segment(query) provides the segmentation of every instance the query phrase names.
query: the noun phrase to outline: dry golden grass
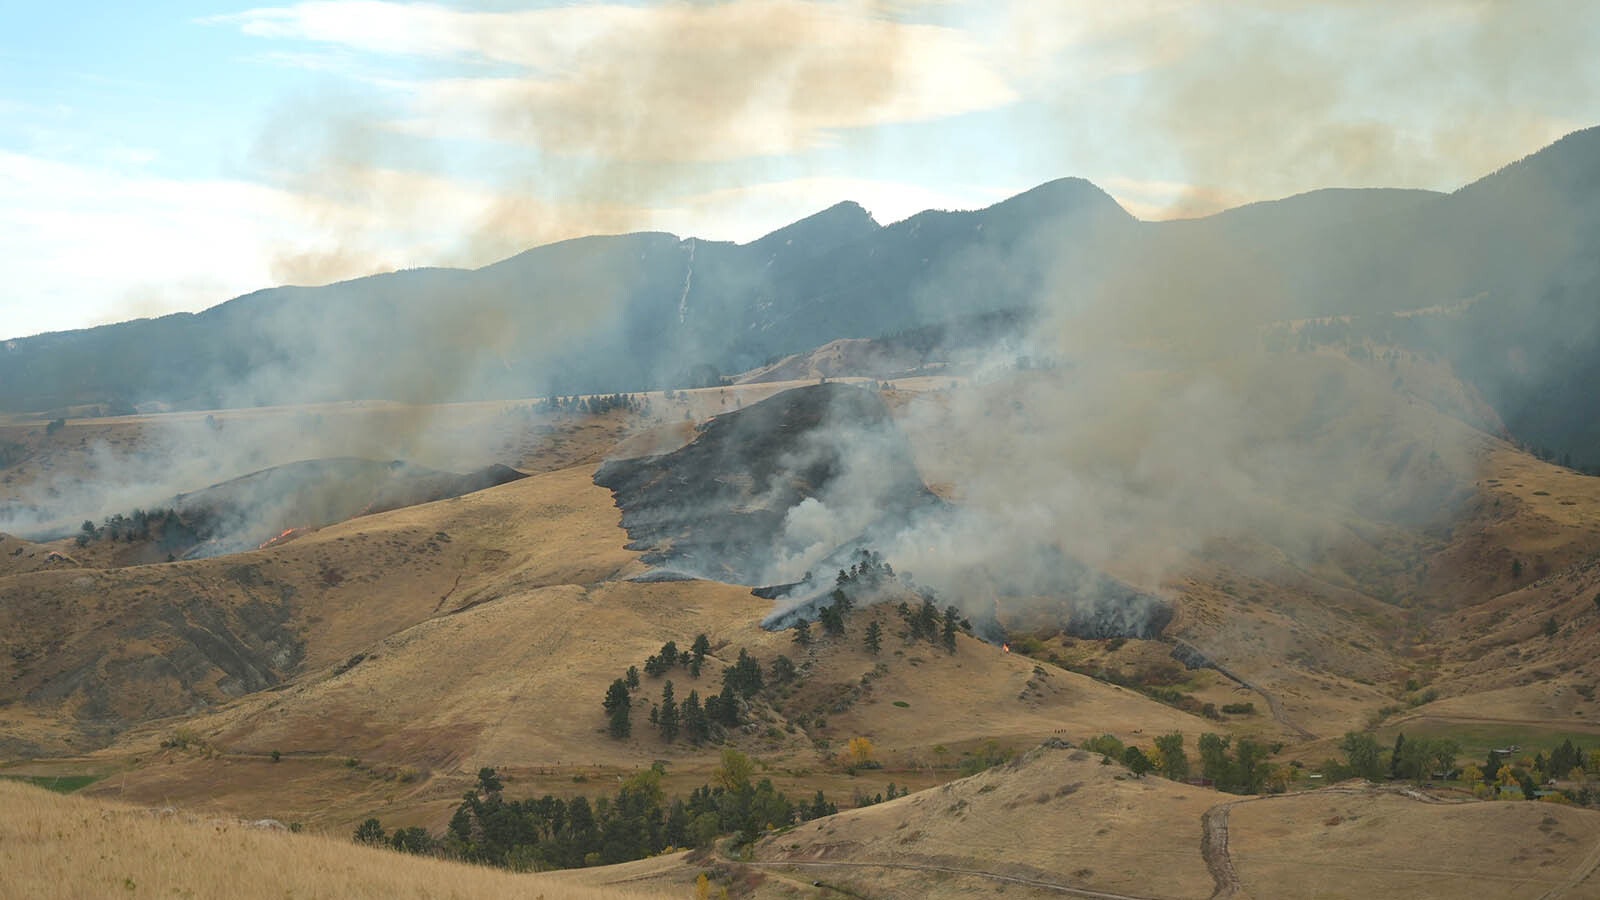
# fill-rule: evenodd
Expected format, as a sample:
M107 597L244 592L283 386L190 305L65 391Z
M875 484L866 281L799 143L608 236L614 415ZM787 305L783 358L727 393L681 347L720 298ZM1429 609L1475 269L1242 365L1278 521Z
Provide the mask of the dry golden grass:
M62 797L31 786L0 782L0 898L188 897L203 898L455 898L514 897L584 900L653 896L641 889L589 887L573 879L518 874L367 848L339 838L261 829L231 820L204 821L184 814L159 812L75 797Z
M1588 810L1519 801L1451 803L1424 803L1394 794L1368 793L1351 796L1318 792L1239 803L1230 810L1230 851L1238 875L1249 896L1339 900L1388 896L1435 900L1464 897L1535 898L1585 873L1600 847L1600 815ZM1596 883L1586 881L1566 896L1595 896Z
M536 476L477 494L358 519L255 554L178 565L192 580L222 586L231 567L249 563L278 580L303 585L307 672L284 689L253 694L186 721L156 723L128 734L94 762L116 766L136 755L140 763L89 790L135 800L342 827L376 812L397 823L440 828L479 766L498 766L517 778L519 792L607 793L608 784L574 785L572 776L607 777L665 759L684 793L708 779L717 751L662 744L645 723L642 705L634 737L622 743L605 738L599 700L610 681L672 639L682 646L703 630L718 649L699 682L674 674L678 696L720 689L719 669L745 647L763 661L798 652L787 636L757 627L769 604L737 586L698 582L640 584L615 580L640 571L606 490L593 486L588 465ZM1027 746L1050 734L1200 732L1207 724L1128 691L1051 667L1040 676L1031 661L966 638L958 654L888 636L877 659L859 648L860 616L849 638L816 648L812 686L852 688L881 662L888 669L865 695L825 726L792 727L791 717L812 711L798 700L734 737L744 749L768 763L780 788L806 794L820 788L845 801L859 784L837 773L836 749L854 735L872 738L893 770L860 788L878 793L888 780L925 786L949 777L960 751L990 739ZM180 726L193 731L217 752L162 751L156 746ZM438 532L451 538L437 551L419 551ZM107 585L140 570L96 574ZM332 567L345 575L330 586L318 574ZM660 682L646 679L644 698L659 695ZM340 671L355 654L366 654L357 666Z
M1040 748L1019 762L887 803L815 821L762 841L749 868L769 877L758 896L786 896L790 886L781 879L824 880L858 892L950 897L1052 886L1140 897L1197 898L1212 896L1215 883L1201 851L1204 814L1227 806L1227 851L1244 897L1416 898L1594 896L1593 872L1600 863L1600 816L1592 811L1543 803L1452 801L1352 784L1320 791L1248 798L1177 784L1152 776L1137 778L1082 751ZM673 883L664 868L655 884Z
M1205 897L1212 882L1200 853L1201 815L1220 795L1155 777L1133 778L1120 765L1100 765L1101 756L1080 751L1040 749L1015 766L1004 766L902 799L812 822L762 842L756 857L763 862L835 862L927 865L1028 878L1075 888L1164 897ZM971 883L924 884L930 897L969 895ZM796 869L848 885L853 875L850 867Z

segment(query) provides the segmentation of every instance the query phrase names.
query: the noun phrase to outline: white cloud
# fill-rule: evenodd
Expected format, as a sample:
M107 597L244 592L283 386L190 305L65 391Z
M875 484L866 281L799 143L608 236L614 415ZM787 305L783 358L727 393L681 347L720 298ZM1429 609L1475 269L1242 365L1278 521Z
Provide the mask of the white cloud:
M7 299L0 331L8 337L204 306L262 285L266 274L258 252L274 221L284 225L282 201L271 190L240 182L167 180L63 163L0 151L0 232L9 236L0 245L0 268L7 272Z

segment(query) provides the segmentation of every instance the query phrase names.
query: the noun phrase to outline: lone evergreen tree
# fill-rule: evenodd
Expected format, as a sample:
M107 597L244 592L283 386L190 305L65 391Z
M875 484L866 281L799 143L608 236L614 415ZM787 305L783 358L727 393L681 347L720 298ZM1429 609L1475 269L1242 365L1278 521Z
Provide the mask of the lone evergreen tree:
M746 650L741 649L734 669L737 690L746 697L752 697L763 688L763 681L762 670L758 660L754 657L750 656Z
M620 678L613 681L603 702L603 706L608 716L608 732L612 738L619 739L628 737L631 732L631 700L626 681Z
M672 681L668 680L663 685L662 699L658 714L658 727L664 740L670 743L676 739L680 728L680 719L679 710L674 698Z
M793 642L802 647L808 647L813 643L808 621L802 619L795 625L794 630Z
M864 642L867 649L871 654L876 655L881 650L881 627L878 621L874 618L869 624L866 631Z
M943 619L942 638L944 644L949 651L956 652L956 637L960 620L958 609L953 605L946 608Z
M733 685L731 681L725 681L723 689L716 698L716 714L711 718L727 727L734 727L740 724L738 700Z
M704 742L709 736L710 729L707 714L703 708L697 691L692 690L680 708L684 734L691 743L697 746Z
M832 605L822 608L819 612L819 620L827 634L831 636L836 636L844 634L844 626L843 615L837 605Z

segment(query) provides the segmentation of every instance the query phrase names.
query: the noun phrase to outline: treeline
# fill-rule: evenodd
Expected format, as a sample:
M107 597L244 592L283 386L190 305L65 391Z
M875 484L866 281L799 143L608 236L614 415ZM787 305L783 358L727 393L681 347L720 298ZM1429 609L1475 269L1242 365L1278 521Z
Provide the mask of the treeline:
M132 543L148 541L156 544L163 550L174 551L191 547L206 540L215 529L214 516L199 510L180 512L171 508L151 510L136 509L128 515L118 513L104 519L99 527L89 520L84 521L75 539L77 546L84 547L92 542L101 540Z
M1181 733L1173 732L1156 738L1149 750L1127 744L1108 734L1082 742L1083 749L1102 754L1109 760L1120 762L1136 775L1155 772L1171 780L1213 787L1220 791L1238 794L1258 794L1268 790L1281 791L1286 788L1285 771L1267 761L1270 756L1283 748L1280 743L1265 743L1246 737L1237 740L1212 733L1203 733L1197 742L1198 765L1192 762L1185 747L1185 738Z
M665 799L660 783L666 770L659 764L626 780L614 796L594 799L581 796L566 800L553 796L508 801L496 770L480 769L476 789L465 794L442 836L414 826L387 833L377 818L366 819L355 832L356 841L403 851L528 871L612 864L644 858L681 847L709 847L720 835L733 834L744 844L766 831L838 812L820 790L807 802L795 802L774 787L770 779L753 780L754 763L734 748L725 748L715 776L718 784L699 787L686 798Z
M552 414L575 415L600 415L616 410L624 410L630 412L643 412L649 410L649 401L644 395L628 393L578 394L566 395L556 394L536 399L525 405L514 406L505 410L503 415L530 421L537 417Z
M1385 748L1372 733L1348 732L1338 745L1344 759L1327 759L1317 773L1330 783L1358 777L1370 782L1411 781L1420 784L1453 780L1482 799L1521 799L1592 806L1600 803L1600 793L1587 785L1589 775L1600 774L1600 749L1586 751L1568 739L1549 753L1524 754L1516 747L1490 750L1483 763L1458 764L1461 748L1454 739L1397 736L1391 748ZM1284 767L1267 761L1283 747L1245 737L1235 740L1212 733L1201 734L1197 745L1198 760L1191 760L1180 732L1158 736L1150 749L1126 744L1108 733L1082 742L1083 749L1102 754L1107 762L1119 762L1138 776L1153 772L1167 778L1238 794L1287 791L1290 782L1302 777L1304 767L1296 760ZM1568 787L1556 787L1558 781L1568 782Z
M610 394L578 395L567 396L553 395L536 401L535 406L543 411L573 413L588 415L598 415L617 410L636 412L646 408L648 401L638 394L614 393Z
M1472 761L1458 768L1459 744L1449 739L1407 738L1403 732L1397 735L1392 748L1385 750L1372 733L1347 732L1340 745L1345 760L1329 760L1321 766L1324 776L1332 779L1359 777L1369 780L1457 781L1480 798L1514 798L1577 803L1588 807L1600 803L1600 795L1587 785L1590 774L1600 774L1600 749L1587 751L1567 739L1548 754L1541 751L1526 755L1519 746L1491 749L1481 764ZM1554 782L1567 782L1578 787L1555 788Z

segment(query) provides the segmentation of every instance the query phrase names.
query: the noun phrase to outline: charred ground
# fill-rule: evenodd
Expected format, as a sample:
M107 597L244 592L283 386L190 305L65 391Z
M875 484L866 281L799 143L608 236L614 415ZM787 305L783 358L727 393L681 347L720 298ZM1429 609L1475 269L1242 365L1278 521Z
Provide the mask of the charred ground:
M853 385L832 383L798 388L711 420L691 443L669 454L605 462L594 475L595 483L612 490L630 540L629 549L645 551L644 562L663 568L751 586L760 585L770 570L772 548L781 544L790 512L806 500L825 497L847 477L848 444L869 439L877 451L872 489L884 522L899 520L942 503L920 479L909 446L878 394Z

